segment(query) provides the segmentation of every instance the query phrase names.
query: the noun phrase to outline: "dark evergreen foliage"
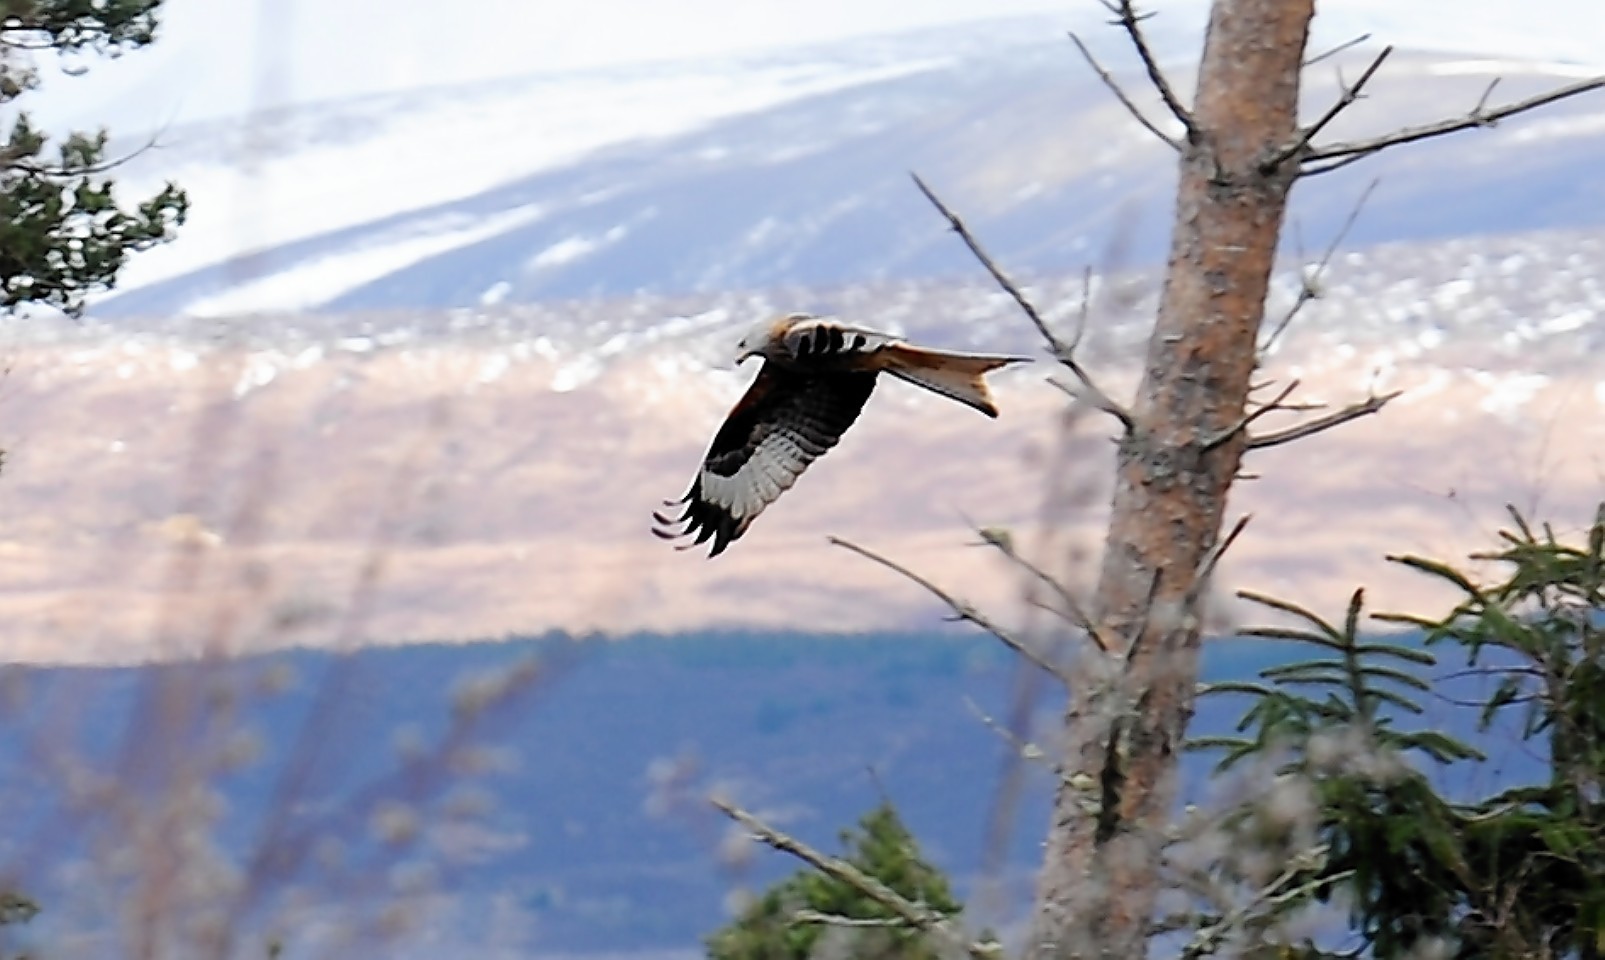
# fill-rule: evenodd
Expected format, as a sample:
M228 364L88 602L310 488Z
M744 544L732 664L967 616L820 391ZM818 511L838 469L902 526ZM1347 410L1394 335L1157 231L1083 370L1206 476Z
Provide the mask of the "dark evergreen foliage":
M130 254L169 239L187 214L188 198L170 183L153 196L130 203L118 197L111 173L121 159L108 156L108 132L75 132L54 143L22 113L18 115L0 147L0 307L9 310L28 303L46 304L76 315L91 292L112 286ZM31 59L53 54L72 58L74 67L85 53L114 56L150 43L154 39L160 0L0 0L0 105L11 104L40 82Z

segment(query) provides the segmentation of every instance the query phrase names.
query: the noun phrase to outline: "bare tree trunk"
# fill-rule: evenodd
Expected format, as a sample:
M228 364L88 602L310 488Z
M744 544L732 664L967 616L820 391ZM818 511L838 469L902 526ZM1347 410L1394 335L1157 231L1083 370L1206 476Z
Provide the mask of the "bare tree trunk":
M1125 639L1125 674L1116 679L1089 674L1079 680L1064 721L1064 773L1055 803L1029 955L1033 958L1145 957L1155 903L1161 831L1174 800L1178 755L1192 707L1200 632L1193 610L1198 576L1220 534L1227 498L1247 442L1242 422L1256 360L1256 343L1285 208L1299 165L1274 160L1296 136L1300 74L1314 0L1216 0L1212 9L1189 126L1183 142L1177 210L1167 276L1131 425L1120 447L1116 490L1096 600L1098 622L1106 635Z

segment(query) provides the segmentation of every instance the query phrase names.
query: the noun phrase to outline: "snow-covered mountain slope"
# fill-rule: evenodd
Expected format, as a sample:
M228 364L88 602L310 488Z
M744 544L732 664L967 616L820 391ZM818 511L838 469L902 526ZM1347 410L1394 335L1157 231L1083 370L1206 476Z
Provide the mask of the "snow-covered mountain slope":
M1022 20L866 40L775 55L539 77L300 107L266 117L174 129L129 168L130 188L170 177L187 185L197 204L179 241L136 259L120 288L95 307L107 316L462 307L640 293L675 294L968 276L973 269L906 178L918 169L1015 268L1063 275L1086 265L1139 266L1158 261L1166 235L1173 161L1101 89L1049 21ZM1388 154L1299 188L1291 242L1322 248L1370 177L1383 182L1347 244L1605 226L1605 189L1593 173L1605 151L1605 96L1562 104L1535 117ZM1469 110L1495 75L1503 98L1519 97L1571 79L1579 68L1420 54L1394 57L1363 101L1329 131L1340 139ZM1334 72L1317 68L1310 78L1307 109L1319 111L1335 92ZM1175 60L1186 57L1188 36L1159 29L1155 41ZM1120 38L1099 34L1100 49L1117 60Z

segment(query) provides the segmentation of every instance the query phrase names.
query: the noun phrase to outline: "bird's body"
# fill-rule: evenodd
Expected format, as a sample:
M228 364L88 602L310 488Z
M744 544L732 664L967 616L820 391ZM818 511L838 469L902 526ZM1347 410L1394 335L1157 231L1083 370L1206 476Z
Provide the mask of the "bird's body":
M740 342L737 363L756 355L764 360L760 373L717 432L688 493L680 500L666 504L685 508L674 519L657 512L654 533L663 538L695 537L685 548L713 540L710 556L718 554L743 534L759 513L789 488L812 461L833 447L859 414L883 372L951 398L994 418L998 412L983 377L986 372L1029 358L944 351L911 345L892 335L805 314L792 314L757 326Z

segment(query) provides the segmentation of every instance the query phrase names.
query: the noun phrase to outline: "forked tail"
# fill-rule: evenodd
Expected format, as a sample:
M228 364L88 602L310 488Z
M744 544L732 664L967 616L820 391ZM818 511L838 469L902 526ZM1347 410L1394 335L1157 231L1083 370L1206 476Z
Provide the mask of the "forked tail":
M991 417L998 417L998 411L984 378L985 373L1014 363L1029 362L1030 358L1013 356L958 353L898 343L883 348L879 353L887 373L965 404Z

